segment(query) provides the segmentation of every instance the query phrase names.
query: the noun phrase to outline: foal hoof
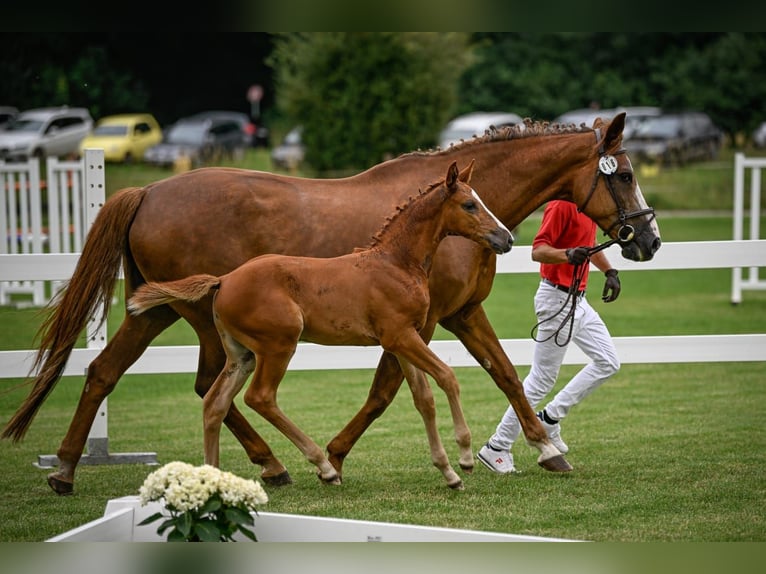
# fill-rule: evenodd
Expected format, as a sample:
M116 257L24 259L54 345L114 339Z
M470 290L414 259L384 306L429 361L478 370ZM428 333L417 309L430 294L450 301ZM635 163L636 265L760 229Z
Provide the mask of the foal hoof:
M559 455L543 460L538 459L538 464L546 470L553 472L569 472L573 470L573 468L564 457L563 455Z
M456 482L451 484L448 484L449 488L453 490L461 491L465 490L465 486L462 480L460 480Z
M73 482L64 480L59 477L57 473L50 473L47 478L48 485L59 495L64 496L73 495Z
M472 464L467 464L459 463L460 468L467 474L472 474L474 469L474 465Z
M336 474L331 475L327 477L323 477L320 472L317 472L317 476L323 483L333 485L341 485L342 481L340 475Z
M291 484L293 482L287 470L286 470L281 473L273 476L261 476L261 478L266 485L273 486L283 486Z

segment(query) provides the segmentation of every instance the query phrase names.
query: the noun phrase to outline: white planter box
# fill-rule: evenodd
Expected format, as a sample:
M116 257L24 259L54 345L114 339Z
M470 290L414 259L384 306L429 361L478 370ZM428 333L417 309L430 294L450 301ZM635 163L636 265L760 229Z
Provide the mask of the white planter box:
M259 542L493 542L550 542L570 540L489 532L365 521L260 512L255 517L254 531ZM156 533L157 522L143 526L137 526L146 517L162 510L162 506L155 502L142 507L137 496L127 496L108 501L104 517L49 539L48 542L164 542ZM244 536L238 540L248 541Z

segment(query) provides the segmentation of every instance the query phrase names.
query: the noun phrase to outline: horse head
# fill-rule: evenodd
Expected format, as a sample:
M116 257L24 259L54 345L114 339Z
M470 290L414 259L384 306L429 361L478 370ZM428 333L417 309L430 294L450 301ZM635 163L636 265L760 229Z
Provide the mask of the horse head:
M661 244L659 229L655 219L654 209L648 206L643 196L630 160L622 144L626 113L622 112L606 125L599 117L594 123L595 140L588 164L576 188L574 199L579 209L592 218L611 239L610 243L620 243L623 257L636 261L650 261Z
M475 161L473 159L468 166L459 172L456 162L452 162L449 167L443 185L446 194L445 207L442 211L444 215L444 229L451 235L462 235L488 247L498 254L506 253L511 249L514 239L512 234L507 228L484 204L475 190L468 184L472 175Z

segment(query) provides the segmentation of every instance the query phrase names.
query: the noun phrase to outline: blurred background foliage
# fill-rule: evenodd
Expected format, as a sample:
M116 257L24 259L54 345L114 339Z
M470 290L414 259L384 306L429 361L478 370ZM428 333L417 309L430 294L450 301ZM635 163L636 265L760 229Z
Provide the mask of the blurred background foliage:
M706 112L737 146L766 116L766 34L737 32L557 33L349 33L162 33L141 34L2 34L0 104L26 108L63 104L88 107L95 118L124 111L151 111L164 126L182 116L205 109L225 109L249 112L279 135L294 125L303 124L308 163L322 172L363 169L393 155L434 145L437 135L449 118L472 111L506 111L545 121L574 108L649 105L672 109L694 109ZM255 83L264 87L264 97L255 109L246 99L247 89Z

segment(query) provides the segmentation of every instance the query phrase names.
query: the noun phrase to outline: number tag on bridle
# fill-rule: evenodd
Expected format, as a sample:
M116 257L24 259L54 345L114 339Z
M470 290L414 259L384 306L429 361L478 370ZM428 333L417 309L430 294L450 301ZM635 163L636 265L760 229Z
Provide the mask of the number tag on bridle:
M603 155L599 160L599 168L602 173L606 175L610 175L615 173L617 171L618 165L617 161L615 157L611 155Z

